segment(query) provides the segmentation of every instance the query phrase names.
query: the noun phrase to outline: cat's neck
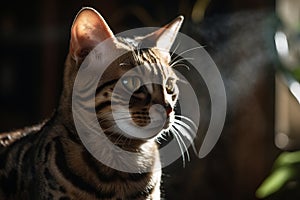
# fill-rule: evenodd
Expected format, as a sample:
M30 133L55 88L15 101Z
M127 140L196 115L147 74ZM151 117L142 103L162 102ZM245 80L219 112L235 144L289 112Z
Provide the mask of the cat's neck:
M73 151L65 151L64 153L68 161L69 165L76 167L78 171L82 171L83 175L86 169L87 168L78 167L78 159L82 165L87 162L93 163L93 165L100 169L105 169L109 173L124 171L117 168L119 167L113 167L115 162L118 161L118 166L123 166L120 168L125 168L124 172L126 172L126 169L140 169L135 172L140 173L144 171L146 172L159 170L160 166L158 148L157 144L154 139L149 141L137 144L134 144L134 141L126 140L127 144L117 145L114 147L107 148L107 141L95 134L91 134L85 138L85 141L81 140L75 128L64 125L66 124L61 123L60 116L56 114L53 120L54 128L57 126L63 126L66 130L62 133L60 132L53 136L53 138L58 137L64 149L65 148L71 148ZM124 159L123 154L119 151L128 152L133 156L129 159ZM112 141L110 145L115 145ZM87 148L86 144L89 144L89 147ZM90 152L96 152L95 155ZM117 142L122 143L122 140Z
M70 132L75 133L76 133L76 129L74 123L72 111L72 95L73 87L77 72L77 68L78 70L80 66L80 63L76 64L70 53L69 53L66 59L65 64L64 72L62 94L61 92L60 100L58 105L56 117L60 119L59 120Z

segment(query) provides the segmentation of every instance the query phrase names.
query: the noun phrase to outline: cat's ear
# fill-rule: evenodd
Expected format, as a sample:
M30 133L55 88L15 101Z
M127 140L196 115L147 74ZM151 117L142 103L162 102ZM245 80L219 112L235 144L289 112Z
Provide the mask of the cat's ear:
M143 43L146 43L148 47L155 47L166 52L169 52L175 40L181 26L184 19L184 17L182 16L178 16L178 17L173 20L173 21L154 32L148 35L143 39Z
M93 8L85 7L79 11L73 23L71 30L70 52L73 59L77 61L84 58L97 44L109 38L115 38L113 33L101 15L95 10Z

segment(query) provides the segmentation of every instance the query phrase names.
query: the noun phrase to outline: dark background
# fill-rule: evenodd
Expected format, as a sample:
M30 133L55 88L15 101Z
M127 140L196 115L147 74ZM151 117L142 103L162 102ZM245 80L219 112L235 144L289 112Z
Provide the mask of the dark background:
M146 26L161 26L180 14L185 15L185 23L181 31L191 36L205 46L220 69L226 88L228 103L228 110L226 122L221 138L212 152L205 159L199 159L194 156L184 169L181 159L164 170L163 194L168 199L193 199L218 200L225 199L240 200L255 199L255 191L271 169L272 163L278 152L274 145L274 72L273 35L276 27L275 8L275 1L248 0L244 1L232 0L199 0L198 4L208 2L207 6L196 6L196 0L152 0L68 1L48 0L36 1L3 1L0 10L0 131L11 130L36 123L51 115L57 104L61 89L64 60L68 52L71 24L77 12L84 6L92 6L102 14L115 33L131 28ZM206 12L203 18L192 17L192 11L200 12L202 8Z

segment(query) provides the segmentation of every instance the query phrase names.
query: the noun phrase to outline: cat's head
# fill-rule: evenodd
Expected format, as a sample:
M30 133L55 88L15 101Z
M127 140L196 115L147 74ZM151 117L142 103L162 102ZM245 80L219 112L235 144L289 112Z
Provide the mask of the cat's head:
M138 134L139 127L147 127L150 123L154 128L154 136L163 130L169 128L173 122L174 118L174 109L179 93L176 83L177 77L170 66L170 56L169 52L173 44L183 20L182 15L165 26L147 35L129 39L115 36L103 18L98 12L90 8L83 8L76 17L72 26L69 58L74 68L78 70L79 67L88 54L97 47L99 67L105 67L106 69L101 78L95 93L95 108L101 127L105 130L107 135L111 133L122 133L122 130L115 124L117 123L133 133ZM104 64L106 59L111 59L115 56L114 61L107 66ZM128 52L121 56L117 56L119 51ZM115 90L116 83L119 82L118 90ZM125 95L130 95L129 101L126 100ZM73 70L68 68L66 74L72 74L68 70ZM165 121L160 127L158 126L163 120ZM120 136L112 134L111 137ZM103 47L98 47L101 42ZM108 40L111 42L103 43ZM139 48L144 46L148 48ZM113 110L116 115L112 114ZM156 123L158 128L155 129ZM153 105L161 105L156 107ZM126 116L126 112L130 117Z

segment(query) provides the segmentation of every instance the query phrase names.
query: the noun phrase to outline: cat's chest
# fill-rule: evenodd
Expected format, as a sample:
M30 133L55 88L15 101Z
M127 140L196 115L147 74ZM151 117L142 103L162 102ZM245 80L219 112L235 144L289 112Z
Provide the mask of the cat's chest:
M159 196L159 192L161 172L160 168L142 173L127 173L116 170L102 164L96 160L81 146L69 140L58 139L53 141L46 157L47 163L40 167L40 175L43 176L43 180L41 188L47 188L48 191L42 192L46 195L56 197L53 199L59 199L63 197L67 197L71 199L152 199L152 195ZM150 164L160 165L158 157ZM40 199L46 199L49 197L44 197Z
M63 190L53 190L47 194L53 197L59 199L63 197L68 197L69 199L84 200L88 199L91 200L107 199L116 200L120 199L124 200L145 199L160 199L155 197L160 197L160 180L161 172L150 173L152 174L146 177L145 175L132 175L124 176L126 175L112 177L112 180L105 183L104 182L94 185L94 191L89 189L87 185L79 189L77 184L76 187L65 185ZM93 187L92 185L89 186ZM80 187L84 185L79 186Z

